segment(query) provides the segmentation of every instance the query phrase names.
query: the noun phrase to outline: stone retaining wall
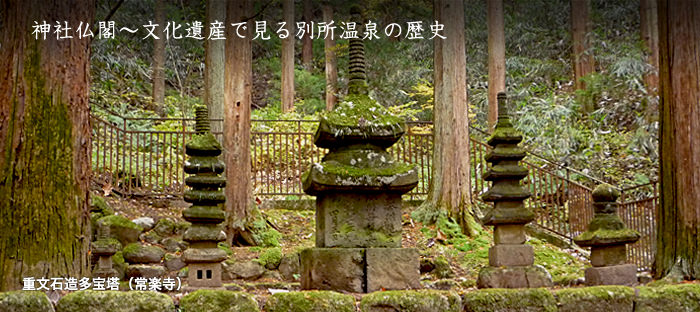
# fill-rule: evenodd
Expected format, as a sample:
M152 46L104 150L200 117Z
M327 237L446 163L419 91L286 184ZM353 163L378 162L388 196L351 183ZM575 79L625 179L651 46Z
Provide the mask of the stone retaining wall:
M432 312L437 311L452 312L477 312L484 311L507 312L572 312L609 311L632 312L665 311L681 312L700 311L700 283L649 287L604 286L560 289L495 289L477 290L463 293L429 290L376 292L363 296L359 303L353 296L329 291L312 291L277 293L267 298L266 303L256 301L253 295L242 292L211 290L200 290L184 296L179 300L180 311L226 312L230 311L253 312L302 311L309 312L342 311L380 312L387 311L414 312ZM65 296L54 306L44 293L33 291L0 292L0 312L78 312L82 311L103 312L177 312L176 304L165 294L154 292L132 291L78 291Z

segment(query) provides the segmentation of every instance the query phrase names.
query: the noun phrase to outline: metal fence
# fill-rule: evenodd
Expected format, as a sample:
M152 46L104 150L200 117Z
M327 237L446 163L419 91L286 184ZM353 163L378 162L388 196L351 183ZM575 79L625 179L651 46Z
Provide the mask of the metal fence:
M184 146L194 132L194 119L148 118L131 118L114 115L108 117L91 116L93 130L92 161L94 177L104 184L128 194L164 194L181 195L184 189ZM300 175L315 162L319 162L327 151L312 144L318 120L251 120L251 143L252 177L255 196L266 198L274 197L295 198L304 195L301 186ZM591 192L594 186L602 182L581 172L549 160L530 152L523 162L530 172L523 182L533 195L524 202L536 215L534 222L537 226L571 240L586 229L593 216ZM642 233L642 239L628 248L628 259L642 270L649 270L654 258L656 208L658 204L658 190L655 182L621 190L619 215L628 226ZM419 185L407 195L414 199L424 198L430 185L432 158L432 126L430 122L409 122L406 134L389 150L395 159L415 164L418 170ZM484 159L490 147L482 141L486 134L474 128L469 141L470 166L472 177L472 200L480 200L480 196L488 189L488 183L482 179L489 167ZM142 124L169 123L171 130L139 130L137 125ZM221 125L222 120L212 120L212 126ZM221 141L222 132L213 133Z

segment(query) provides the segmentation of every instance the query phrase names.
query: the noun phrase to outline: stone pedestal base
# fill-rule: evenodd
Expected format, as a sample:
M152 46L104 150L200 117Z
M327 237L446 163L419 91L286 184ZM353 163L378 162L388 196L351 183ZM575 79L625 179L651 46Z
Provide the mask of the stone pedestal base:
M310 289L343 291L359 293L370 292L381 290L415 289L420 288L419 255L417 249L411 248L312 248L301 251L301 289Z
M493 267L508 266L531 266L534 262L534 253L532 245L518 244L520 245L494 245L489 250L489 265Z
M593 285L632 285L637 283L637 279L636 275L637 271L636 265L632 264L626 264L622 265L618 265L602 267L592 267L585 270L585 279L586 285L592 286Z
M478 288L527 288L550 287L553 285L551 275L542 267L538 265L534 266L494 267L490 266L482 268L478 276L477 285Z
M626 245L622 244L621 245L603 246L593 246L591 249L591 254L590 259L592 267L600 267L609 266L622 265L626 263Z

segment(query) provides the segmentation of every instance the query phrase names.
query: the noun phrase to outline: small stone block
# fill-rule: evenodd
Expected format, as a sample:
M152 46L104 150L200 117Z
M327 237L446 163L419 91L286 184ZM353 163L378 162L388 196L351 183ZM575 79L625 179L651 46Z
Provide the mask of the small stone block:
M494 241L496 245L505 244L524 244L526 240L524 225L520 224L506 224L502 225L496 225L494 231Z
M483 267L479 273L477 284L477 288L528 288L551 287L553 284L551 276L542 266L532 265L534 266L500 267Z
M365 286L364 272L365 266L365 262L364 255L365 249L361 248L310 248L302 251L300 255L301 259L301 288L305 290L313 289L324 290L344 291L360 293L364 292Z
M489 267L485 267L480 271L477 283L478 288L525 288L548 287L552 285L551 276L541 268L533 266L528 266L526 267L509 267L505 268Z
M534 264L534 252L532 246L522 244L520 245L495 245L489 249L489 265L494 267L507 266L526 266Z
M585 270L585 277L586 285L592 286L593 285L632 285L637 283L637 279L636 275L637 269L635 265L631 264L626 264L622 265L618 265L603 267L592 267Z
M222 275L220 263L192 263L188 265L188 286L191 287L200 288L207 287L211 288L222 287L222 282L221 275Z
M366 248L367 277L367 292L386 290L415 289L420 288L420 281L419 254L417 249L413 248Z
M624 245L600 246L601 247L592 246L590 260L593 267L599 267L617 265L621 265L626 263L626 246Z

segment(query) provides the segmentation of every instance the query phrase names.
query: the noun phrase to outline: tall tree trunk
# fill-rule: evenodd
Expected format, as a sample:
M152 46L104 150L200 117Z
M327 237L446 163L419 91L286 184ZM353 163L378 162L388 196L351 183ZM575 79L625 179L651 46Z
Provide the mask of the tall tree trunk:
M644 76L644 80L648 95L654 96L658 94L658 87L659 82L658 73L659 66L658 27L657 4L657 0L640 0L640 32L645 48L646 60L650 67L650 71L646 72ZM647 120L652 121L658 110L658 106L654 100L647 104L646 111Z
M640 0L640 33L646 49L646 56L648 64L650 64L653 70L647 73L644 78L649 92L655 94L658 87L658 75L659 59L658 43L659 45L658 30L657 1L655 0Z
M152 90L153 110L160 116L165 117L164 106L165 78L164 70L165 58L165 46L166 40L163 31L166 23L165 10L165 0L155 0L155 24L159 24L154 32L160 39L154 40L152 66Z
M224 115L224 74L225 40L205 40L205 60L204 83L204 103L208 108L211 119L222 119ZM207 26L216 21L225 23L226 17L226 0L207 0L206 7L206 12ZM223 131L223 122L211 122L211 132L216 133Z
M688 279L700 279L700 190L700 100L700 11L700 1L678 1L660 0L658 4L660 63L660 111L661 201L658 213L657 250L654 269L656 278L666 275L674 267Z
M252 57L251 30L254 26L252 22L247 20L252 16L252 0L228 1L226 24L248 21L247 31L242 31L246 38L241 38L236 35L234 27L226 27L226 42L224 109L224 137L223 142L227 181L225 210L227 214L226 226L227 240L229 244L246 233L245 224L249 217L252 209L252 191L250 145L252 72ZM244 241L251 241L244 237Z
M334 38L331 36L327 36L324 40L325 67L326 89L326 110L331 111L337 102L337 85L338 75L337 68L336 47ZM331 6L325 3L322 7L322 13L324 22L329 22L333 20L333 10Z
M488 86L488 131L491 132L496 124L498 116L498 112L497 93L505 91L505 50L504 23L503 0L487 0L488 32L488 77L489 81Z
M466 62L464 28L464 9L462 0L434 0L435 19L444 25L444 35L446 39L434 39L434 48L435 75L434 82L434 144L432 177L428 196L420 210L437 212L441 210L447 211L448 215L460 224L464 233L470 235L475 234L474 220L470 212L470 178L468 144L469 135L466 81Z
M575 86L577 90L585 89L585 83L579 79L595 71L595 65L591 47L590 38L592 27L590 16L590 0L571 0L570 6L571 12L570 16L571 20L572 48L572 58L574 74ZM586 112L592 111L594 107L583 107Z
M305 68L310 71L313 67L313 43L309 33L305 33L304 37L302 39L302 63ZM312 0L303 0L303 17L306 25L310 25L313 17Z
M286 39L282 39L281 64L282 64L281 83L281 104L282 112L289 112L293 110L294 104L294 33L294 0L283 0L283 15L286 26L290 33Z
M67 21L71 27L94 20L95 1L60 1L48 3L40 0L13 1L3 0L0 4L1 9L0 45L0 225L3 229L0 233L0 291L22 289L22 277L89 276L88 249L90 239L89 204L90 157L91 135L88 100L90 39L81 39L73 32L74 38L57 40L53 32L36 40L31 31L34 21Z

